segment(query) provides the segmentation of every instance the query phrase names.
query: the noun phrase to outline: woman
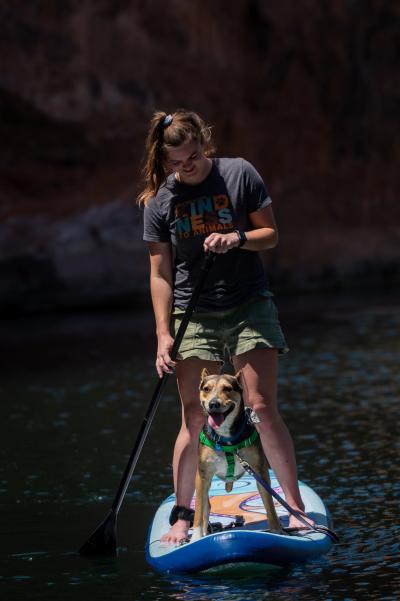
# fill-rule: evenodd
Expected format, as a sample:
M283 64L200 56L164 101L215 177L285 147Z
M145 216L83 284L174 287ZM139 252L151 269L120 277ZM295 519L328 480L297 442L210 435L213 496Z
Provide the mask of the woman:
M246 404L255 410L260 422L257 426L265 453L280 483L287 501L293 508L303 512L304 508L298 488L295 457L292 439L277 409L277 388L278 354L288 351L278 322L277 313L266 284L262 263L257 251L272 248L277 244L278 236L270 199L260 176L251 164L241 158L227 159L209 158L212 151L210 129L196 113L180 110L170 115L160 112L155 113L151 123L146 144L145 185L138 201L144 204L144 240L148 242L151 268L150 283L158 343L156 366L159 377L175 370L182 407L182 425L174 447L173 468L176 505L171 515L171 528L163 541L176 545L187 537L191 515L190 507L196 471L199 433L205 422L198 396L200 373L205 366L210 373L219 373L226 349L230 355L235 371L241 370ZM192 292L204 252L211 251L218 255L210 271L180 348L178 362L171 361L170 353L179 324ZM301 523L292 515L289 526L300 527Z

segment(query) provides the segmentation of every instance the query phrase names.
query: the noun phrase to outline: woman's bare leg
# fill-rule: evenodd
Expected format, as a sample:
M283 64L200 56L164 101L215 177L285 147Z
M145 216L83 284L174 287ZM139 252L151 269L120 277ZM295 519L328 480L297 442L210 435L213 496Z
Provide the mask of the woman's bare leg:
M237 371L241 370L244 393L245 403L254 409L261 421L257 427L265 454L283 490L286 500L291 507L302 512L304 511L304 505L301 498L297 478L297 470L294 447L290 434L278 411L277 400L278 351L274 349L254 349L233 358L234 367ZM296 518L290 515L289 527L300 527L304 525Z
M176 504L189 508L194 490L197 466L199 435L205 421L205 417L200 404L199 395L200 376L203 368L207 368L210 373L219 373L221 363L212 361L204 361L197 358L189 358L177 363L176 371L178 388L182 404L182 424L175 445L173 457L173 464L174 486L176 497ZM176 544L185 539L189 528L189 522L179 519L162 538L162 542Z

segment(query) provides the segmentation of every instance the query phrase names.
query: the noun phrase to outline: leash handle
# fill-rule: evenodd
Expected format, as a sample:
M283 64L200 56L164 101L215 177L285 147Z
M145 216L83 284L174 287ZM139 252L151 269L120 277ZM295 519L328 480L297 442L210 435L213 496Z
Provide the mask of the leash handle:
M259 482L266 490L273 497L292 515L298 519L305 525L307 529L326 534L330 537L332 541L336 543L339 542L339 536L332 530L322 525L318 525L314 526L305 520L305 519L299 511L294 509L259 475L255 471L246 460L242 458L236 449L235 453L243 468Z

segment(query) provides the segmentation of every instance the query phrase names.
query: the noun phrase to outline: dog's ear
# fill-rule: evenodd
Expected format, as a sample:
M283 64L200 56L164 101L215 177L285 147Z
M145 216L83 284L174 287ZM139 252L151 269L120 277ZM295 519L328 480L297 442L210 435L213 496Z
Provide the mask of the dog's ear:
M209 374L208 370L205 368L204 367L201 373L201 383Z
M242 370L240 370L235 374L234 378L235 377L238 383L240 391L242 391Z

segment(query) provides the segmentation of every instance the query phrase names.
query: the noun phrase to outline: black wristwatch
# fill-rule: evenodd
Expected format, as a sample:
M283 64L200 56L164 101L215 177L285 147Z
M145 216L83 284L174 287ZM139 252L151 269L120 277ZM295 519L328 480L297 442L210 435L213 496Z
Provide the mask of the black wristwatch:
M240 230L237 230L237 229L233 231L238 235L239 241L239 247L242 247L247 241L247 237L245 232Z

